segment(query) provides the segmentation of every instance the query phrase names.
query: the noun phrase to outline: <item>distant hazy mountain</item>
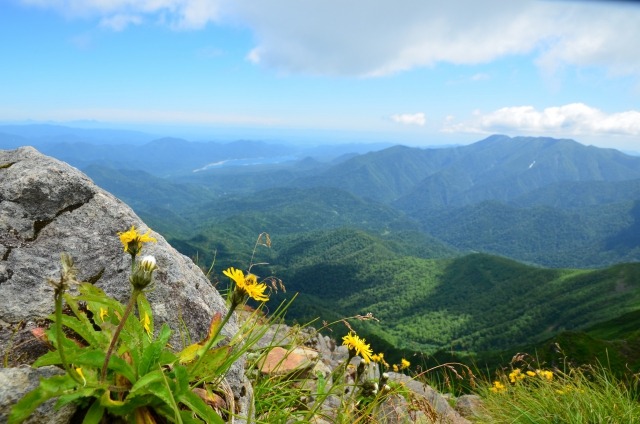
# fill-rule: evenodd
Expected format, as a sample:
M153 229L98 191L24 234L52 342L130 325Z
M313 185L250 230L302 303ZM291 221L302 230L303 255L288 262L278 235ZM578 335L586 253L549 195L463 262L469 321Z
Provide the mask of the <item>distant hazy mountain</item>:
M484 140L458 149L460 157L416 184L413 190L397 200L396 205L402 209L410 212L444 206L462 206L490 199L508 202L529 192L560 182L572 182L621 181L640 178L640 158L626 155L616 150L588 147L571 140L561 140L545 138L493 136Z
M33 124L29 125L0 125L0 133L23 137L25 139L35 147L39 147L43 145L59 143L59 142L68 143L84 142L92 144L140 144L145 143L158 137L153 135L137 131L110 129L78 128L58 125L44 124ZM5 143L5 138L0 135L0 148L6 149L9 148Z
M190 141L174 138L153 139L142 144L104 144L73 140L119 133L84 130L75 132L64 127L32 126L17 129L6 125L0 128L22 134L0 133L0 143L12 147L40 139L40 150L87 171L97 182L129 203L144 216L179 233L179 224L199 229L204 221L212 227L233 221L242 228L290 233L348 226L381 232L391 224L436 237L456 250L488 252L546 266L590 267L640 259L639 217L635 211L640 198L640 157L626 155L616 150L584 146L574 141L540 137L509 137L497 134L470 145L441 148L418 148L395 146L373 151L382 145L302 146L247 140L228 143Z
M632 157L615 150L584 146L574 141L548 138L518 137L496 135L470 145L444 149L423 149L398 146L356 157L326 170L318 175L295 181L296 186L334 186L346 189L360 196L393 203L401 209L411 213L426 209L448 206L461 206L491 199L508 202L527 193L558 182L603 181L621 181L640 178L640 157Z
M349 156L356 156L360 154L389 147L390 144L378 143L306 145L300 144L282 144L251 140L240 140L229 142L203 141L190 141L178 138L163 138L140 132L122 130L77 128L55 125L35 124L37 125L0 125L0 149L12 149L25 145L32 145L42 152L81 168L96 164L119 169L142 169L157 176L167 177L195 173L205 173L231 167L252 167L293 162L308 158L325 162L345 160Z

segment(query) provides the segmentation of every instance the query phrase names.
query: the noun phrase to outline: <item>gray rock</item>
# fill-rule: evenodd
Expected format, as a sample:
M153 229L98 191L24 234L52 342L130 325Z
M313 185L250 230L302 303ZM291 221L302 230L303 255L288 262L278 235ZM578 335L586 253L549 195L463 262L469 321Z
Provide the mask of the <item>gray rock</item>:
M482 410L482 398L477 395L461 395L456 400L455 409L463 416L467 418L471 419L480 415Z
M425 420L429 417L429 421L418 421L424 418L415 417L413 422L432 422L454 424L469 424L470 422L450 406L446 398L430 386L413 379L407 375L391 372L389 374L389 380L401 383L414 394L414 406L422 404L424 411L416 411L423 412ZM402 409L402 405L398 408Z
M29 338L30 330L24 323L29 322L36 326L53 312L53 290L45 279L60 275L60 252L66 252L72 256L79 271L79 279L91 282L122 302L126 302L131 292L128 276L130 257L124 251L116 233L128 230L133 225L143 232L148 228L127 205L99 187L78 170L64 163L41 154L30 146L11 151L0 151L0 297L4 300L0 307L0 345L11 351L15 341ZM156 330L165 321L173 330L171 344L177 349L182 348L182 340L200 340L206 335L211 317L217 312L226 313L225 302L201 271L190 259L174 250L159 233L151 232L158 242L146 244L142 253L154 255L159 266L155 274L155 288L146 294L154 312ZM226 377L240 405L240 412L248 411L253 389L244 379L244 361L237 361ZM231 338L239 329L235 317L225 327L223 334ZM25 354L14 356L16 364L32 362L35 355Z
M25 395L37 387L40 378L48 378L58 374L63 374L63 371L53 366L41 367L43 368L34 369L29 367L13 368L0 368L0 424L6 424L11 406L21 399ZM70 419L76 411L76 407L70 404L63 407L58 410L54 408L56 401L55 399L51 399L38 407L30 417L24 423L36 424L40 423L61 424L68 423Z

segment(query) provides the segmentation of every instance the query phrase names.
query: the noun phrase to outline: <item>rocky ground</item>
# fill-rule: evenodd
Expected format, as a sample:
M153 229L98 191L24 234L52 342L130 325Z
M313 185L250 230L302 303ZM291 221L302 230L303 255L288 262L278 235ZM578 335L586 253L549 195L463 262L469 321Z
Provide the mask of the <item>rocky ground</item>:
M270 324L261 338L251 349L254 353L249 355L249 362L254 362L254 367L249 370L250 376L256 377L258 373L268 377L294 380L301 393L302 401L312 408L317 400L318 378L326 385L324 392L331 392L331 385L338 383L335 379L341 378L348 384L344 387L361 387L365 381L378 382L380 378L377 364L370 364L366 369L363 376L358 379L359 385L353 385L356 375L356 371L360 361L359 357L354 357L344 373L340 369L349 358L347 348L328 336L320 334L313 328L302 329L281 324ZM398 423L446 423L459 424L468 423L480 406L479 396L464 395L457 398L440 393L429 386L403 373L387 372L389 383L404 386L403 395L391 394L384 398L377 410L374 422L393 424ZM332 423L331 418L349 395L348 391L342 396L333 394L323 400L321 408L323 419L316 420L317 423ZM241 316L240 322L252 319L245 311Z

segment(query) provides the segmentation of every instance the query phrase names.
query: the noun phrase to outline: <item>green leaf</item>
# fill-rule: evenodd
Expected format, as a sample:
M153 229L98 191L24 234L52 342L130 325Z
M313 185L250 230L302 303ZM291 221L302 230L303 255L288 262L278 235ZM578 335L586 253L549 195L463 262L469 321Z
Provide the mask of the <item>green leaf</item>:
M86 313L80 311L76 299L65 292L64 297L68 306L74 312L75 318L67 315L62 315L62 324L72 329L77 333L92 346L98 346L99 344L96 333L93 322L88 319Z
M121 303L105 294L104 291L93 285L88 283L82 283L79 288L80 294L77 298L78 300L82 300L86 302L91 306L90 310L95 313L95 312L99 311L99 307L104 307L110 311L117 311L120 316L122 316L125 308Z
M131 414L136 408L148 406L153 407L156 402L156 396L150 394L139 396L129 396L123 401L111 399L110 392L106 391L100 398L100 405L108 411L109 413L120 416L125 416Z
M70 376L66 375L60 376L54 376L47 379L41 379L40 384L37 388L30 392L26 395L12 407L8 420L8 424L21 423L29 417L38 406L50 399L61 395L66 391L76 387L77 384Z
M99 424L104 414L105 408L100 404L99 399L96 399L88 410L83 420L83 424Z
M176 393L181 394L190 391L189 386L190 381L188 373L186 367L180 365L176 365L173 371L174 371L176 386Z
M56 408L58 408L75 401L84 398L97 398L96 392L102 392L103 389L99 387L85 387L65 394L61 394L56 404Z
M130 391L130 396L139 392L144 393L152 393L148 388L152 383L156 383L163 382L163 371L159 369L147 373L139 378L133 386Z
M75 355L67 355L68 361L76 366L88 366L100 369L102 367L106 353L100 350L89 350L85 349L82 353ZM122 375L126 378L133 384L136 380L135 372L129 364L120 357L113 355L110 359L108 369L112 370Z
M43 366L52 365L61 365L61 360L58 351L51 351L38 358L32 365L35 369Z
M181 410L180 412L180 416L182 420L183 424L202 424L202 420L199 419L195 417L193 412L189 410Z
M62 325L63 325L71 329L81 336L90 346L97 348L108 346L110 340L107 337L104 332L95 330L92 322L87 319L79 319L66 315L62 315ZM85 315L80 312L80 314Z
M155 340L144 349L138 365L138 375L145 375L151 368L155 368L155 365L158 364L162 351L167 344L171 334L171 330L165 323L161 329L157 339Z
M228 358L232 348L230 346L226 345L208 351L204 353L204 356L198 367L198 377L207 376L219 375L223 372L222 368ZM194 363L187 364L187 368L193 380L197 380L193 374Z
M224 422L220 416L196 394L189 390L179 395L178 401L186 406L193 411L208 423L220 424L224 424Z

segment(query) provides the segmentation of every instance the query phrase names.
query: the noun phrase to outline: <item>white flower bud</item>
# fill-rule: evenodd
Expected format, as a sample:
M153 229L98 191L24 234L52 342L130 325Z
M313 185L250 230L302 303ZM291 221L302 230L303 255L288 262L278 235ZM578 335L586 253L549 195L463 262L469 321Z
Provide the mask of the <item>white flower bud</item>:
M147 255L143 257L142 258L140 262L140 267L146 271L146 272L150 272L156 269L157 266L155 257L151 255Z

